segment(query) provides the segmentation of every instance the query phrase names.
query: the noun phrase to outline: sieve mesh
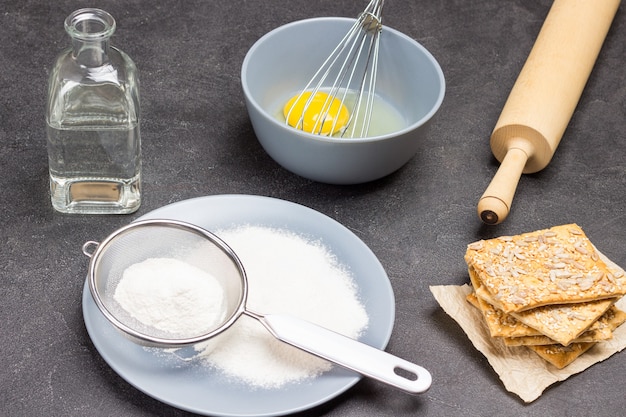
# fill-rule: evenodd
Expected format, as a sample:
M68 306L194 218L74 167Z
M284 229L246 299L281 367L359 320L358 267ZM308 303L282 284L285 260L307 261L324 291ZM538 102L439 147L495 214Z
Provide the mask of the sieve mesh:
M183 345L208 338L228 327L239 316L247 295L247 285L244 270L236 256L229 247L213 234L191 224L168 220L147 220L133 223L115 232L100 244L91 258L89 282L91 292L96 303L105 316L118 328L133 337L152 344ZM176 336L145 325L128 314L114 298L115 291L126 269L133 265L152 258L172 258L194 266L208 273L218 280L224 292L226 313L224 323L199 335Z

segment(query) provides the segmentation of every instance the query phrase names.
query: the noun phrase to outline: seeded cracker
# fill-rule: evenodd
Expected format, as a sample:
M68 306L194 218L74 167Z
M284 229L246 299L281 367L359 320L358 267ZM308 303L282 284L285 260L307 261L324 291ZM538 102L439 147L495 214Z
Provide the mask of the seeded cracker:
M465 257L468 266L474 269L484 289L505 313L518 312L546 305L576 303L618 297L626 294L626 277L622 271L613 275L599 257L595 249L580 227L574 223L533 232L478 241L468 245Z
M611 339L613 336L613 331L626 321L626 313L611 305L611 308L585 332L571 342L571 344L578 343L596 342ZM524 336L520 337L516 337L502 338L506 346L529 346L548 345L555 344L555 341L546 336Z
M481 311L490 332L491 337L501 337L506 346L550 345L559 342L543 334L537 330L521 322L514 317L504 313L483 300L477 297L475 293L470 293L467 297L468 302ZM605 340L612 338L612 331L626 321L626 314L612 305L607 312L594 322L589 328L574 339L570 340L568 344L586 342L593 342ZM543 309L541 307L536 310Z
M580 303L561 305L552 305L539 307L517 313L503 313L501 305L489 292L485 290L474 269L469 267L468 272L482 311L493 337L511 337L543 335L560 344L567 345L573 342L584 332L590 329L616 300L610 299Z
M525 346L529 347L534 346L545 346L558 345L563 347L567 347L557 343L546 336L523 336L525 337L511 338L502 338L505 345L510 347L515 346ZM593 343L609 339L612 337L612 333L609 329L597 331L591 330L585 332L580 336L571 342L569 346L579 343Z
M568 345L581 334L592 326L613 304L617 300L613 299L604 299L602 300L569 304L546 305L517 313L513 312L509 314L520 322L528 326L537 330L544 335L563 345ZM492 302L490 294L486 293L482 287L476 290L479 298L488 298L486 302Z
M611 299L566 305L538 307L536 309L510 314L521 322L536 329L557 342L565 346L569 345L584 332L592 328L613 304L617 300Z
M543 335L539 331L520 322L513 317L497 309L482 299L478 298L475 293L468 294L468 301L482 312L484 318L490 333L491 337L503 337L512 338L538 336Z
M561 345L531 346L527 347L532 350L545 360L559 369L563 369L596 344L592 342L593 343L576 343L566 347Z
M595 342L589 342L580 340L575 342L568 346L564 346L559 344L547 345L528 345L527 347L532 350L545 360L559 369L563 369L596 344ZM610 331L611 333L626 321L626 313L614 306L612 306L593 326L597 329L589 332L597 332L601 333Z

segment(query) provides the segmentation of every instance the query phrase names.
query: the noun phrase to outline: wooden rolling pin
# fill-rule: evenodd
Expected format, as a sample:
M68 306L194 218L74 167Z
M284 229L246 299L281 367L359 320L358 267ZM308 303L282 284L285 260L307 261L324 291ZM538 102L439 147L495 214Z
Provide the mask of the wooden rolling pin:
M550 161L572 116L621 0L555 0L548 14L532 49L507 100L490 139L491 150L501 164L496 174L479 201L477 207L479 216L485 224L496 224L502 222L508 215L516 188L522 173L535 173L546 167Z

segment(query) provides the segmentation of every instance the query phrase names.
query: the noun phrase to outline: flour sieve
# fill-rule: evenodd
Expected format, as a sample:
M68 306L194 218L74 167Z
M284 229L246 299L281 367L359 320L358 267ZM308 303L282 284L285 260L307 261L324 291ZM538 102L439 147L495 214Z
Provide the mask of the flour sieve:
M430 387L432 380L430 373L426 369L378 349L301 319L281 314L262 314L249 310L246 306L248 283L244 267L234 251L223 241L211 232L189 223L174 220L155 219L134 222L117 230L100 243L92 241L83 244L83 253L90 257L88 281L90 291L95 303L106 319L131 340L142 345L166 348L187 346L207 340L225 331L243 314L258 320L271 334L279 340L331 362L413 394L422 393ZM217 280L222 291L223 318L217 323L207 325L200 334L176 333L161 330L138 320L126 311L115 298L114 294L123 277L126 270L132 266L154 258L168 258L182 261L205 272Z

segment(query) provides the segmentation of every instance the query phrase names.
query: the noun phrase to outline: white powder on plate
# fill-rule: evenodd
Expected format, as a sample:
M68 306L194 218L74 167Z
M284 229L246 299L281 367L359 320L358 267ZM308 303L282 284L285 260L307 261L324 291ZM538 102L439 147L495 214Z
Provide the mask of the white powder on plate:
M289 231L248 225L216 232L232 248L241 260L248 276L249 290L247 306L254 311L267 314L288 314L314 323L352 338L357 338L368 325L368 315L358 297L357 290L351 274L322 243L306 239ZM286 384L314 377L330 369L332 365L327 362L277 340L258 321L243 315L237 322L223 334L195 347L209 365L220 370L227 376L259 388L277 388Z
M207 272L180 260L169 258L152 258L132 265L125 270L120 281L115 289L114 298L126 312L142 324L177 337L190 337L197 336L217 326L224 320L225 310L223 289L217 279ZM158 336L158 332L147 330Z

